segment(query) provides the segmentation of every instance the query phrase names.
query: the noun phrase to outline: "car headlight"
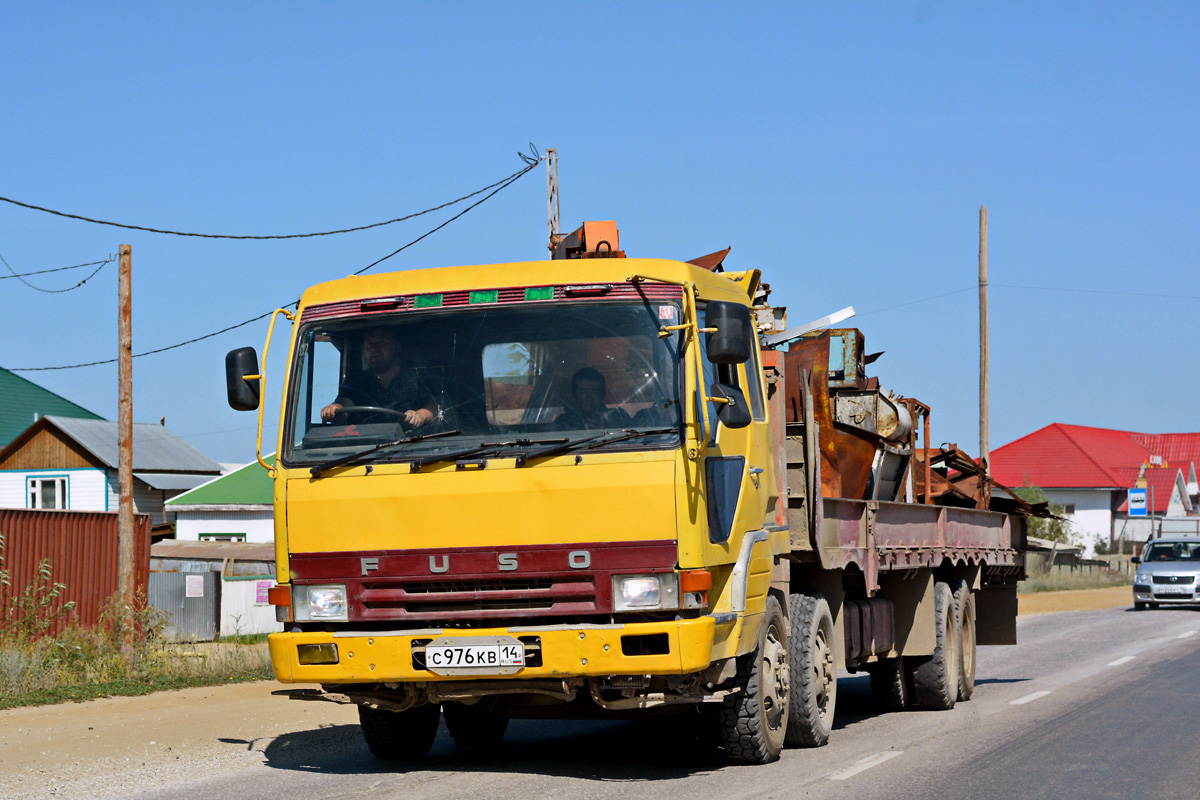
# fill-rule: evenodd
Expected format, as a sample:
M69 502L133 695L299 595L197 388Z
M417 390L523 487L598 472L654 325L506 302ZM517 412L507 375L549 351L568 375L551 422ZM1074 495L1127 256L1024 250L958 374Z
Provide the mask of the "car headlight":
M294 600L293 614L296 621L312 621L317 620L348 621L347 591L345 585L320 585L316 586L294 587L294 593L302 596Z
M648 575L619 575L613 577L613 591L614 611L667 610L665 609L679 609L678 577L674 572Z
M1135 575L1134 582L1140 584L1151 584L1151 579L1150 574L1146 573L1140 573L1140 572Z

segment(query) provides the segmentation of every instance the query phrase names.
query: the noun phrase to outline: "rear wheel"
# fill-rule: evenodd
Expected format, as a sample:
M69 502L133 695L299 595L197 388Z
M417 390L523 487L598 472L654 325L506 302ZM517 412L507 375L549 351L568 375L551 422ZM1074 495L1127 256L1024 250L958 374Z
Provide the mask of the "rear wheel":
M953 593L954 605L959 627L959 661L957 701L968 701L972 696L975 684L977 644L975 623L976 618L974 597L969 584L961 579L956 579L950 582Z
M496 745L502 740L509 722L508 717L454 702L443 705L443 712L448 730L453 740L460 746L476 748L482 748Z
M873 699L885 711L900 711L912 705L912 695L906 672L901 658L887 658L868 666Z
M836 702L836 668L834 627L827 601L816 594L792 594L789 599L791 628L790 653L790 701L786 740L788 746L817 747L827 743L831 732Z
M732 761L748 764L762 764L777 760L782 749L788 718L789 687L788 623L776 598L769 595L757 648L752 652L738 658L735 685L739 690L725 698L717 713L717 725L720 747Z
M934 652L932 656L914 660L913 679L914 696L918 704L925 707L944 710L952 708L957 700L959 668L958 663L958 630L952 591L946 582L936 582L934 589L934 605L936 630Z
M404 761L420 759L426 755L435 739L440 717L440 707L436 704L429 704L399 712L359 705L359 716L362 733L369 749L376 758L388 761Z

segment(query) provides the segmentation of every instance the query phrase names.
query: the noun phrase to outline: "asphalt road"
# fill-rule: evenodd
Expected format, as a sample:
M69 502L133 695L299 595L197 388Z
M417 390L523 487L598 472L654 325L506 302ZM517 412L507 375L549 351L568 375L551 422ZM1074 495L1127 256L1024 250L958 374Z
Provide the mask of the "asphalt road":
M119 753L90 770L86 763L50 785L27 774L20 789L0 771L0 795L165 798L192 797L252 797L256 800L323 798L399 798L427 800L494 798L690 798L918 798L938 796L1009 798L1200 798L1200 610L1177 609L1137 612L1121 608L1020 619L1018 647L980 648L976 697L950 711L874 712L865 675L840 679L836 729L828 747L786 751L778 763L760 767L728 766L665 722L513 722L503 748L487 754L458 749L442 730L428 759L414 768L384 764L371 758L345 708L306 703L306 716L289 731L269 734L272 704L302 705L265 695L241 703L245 716L224 714L229 735L217 736L212 748L162 759L146 750L121 773ZM248 719L264 720L258 737Z

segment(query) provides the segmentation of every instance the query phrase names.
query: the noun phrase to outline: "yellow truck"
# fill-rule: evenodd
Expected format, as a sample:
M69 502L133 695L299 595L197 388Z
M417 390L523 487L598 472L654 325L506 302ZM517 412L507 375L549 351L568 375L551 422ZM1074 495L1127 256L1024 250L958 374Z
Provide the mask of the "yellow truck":
M928 448L929 407L880 388L864 369L871 360L856 329L789 330L758 270L724 271L725 251L688 262L624 257L614 222L591 222L552 241L551 260L408 271L330 281L306 290L295 312L277 311L292 322L275 464L273 473L278 584L270 593L284 630L268 637L275 676L283 683L320 684L322 690L290 690L291 696L357 704L366 744L379 759L414 759L427 753L443 716L453 739L465 747L496 744L512 718L619 717L673 713L706 728L731 760L746 763L772 762L785 746L820 746L831 734L839 670L867 671L882 706L948 708L972 695L976 643L1015 643L1015 583L1022 575L1026 506L995 488L981 468L955 448ZM230 351L225 362L230 405L259 412L260 436L265 387L255 350Z

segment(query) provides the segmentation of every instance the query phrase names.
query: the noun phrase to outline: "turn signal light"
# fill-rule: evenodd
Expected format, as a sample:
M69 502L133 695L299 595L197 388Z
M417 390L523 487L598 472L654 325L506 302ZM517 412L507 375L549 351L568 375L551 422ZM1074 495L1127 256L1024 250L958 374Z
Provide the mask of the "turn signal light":
M680 572L680 587L682 592L706 592L712 589L712 574L707 570L701 569L699 570L689 570Z
M290 585L277 585L273 586L268 589L268 604L275 606L291 606L291 589Z

